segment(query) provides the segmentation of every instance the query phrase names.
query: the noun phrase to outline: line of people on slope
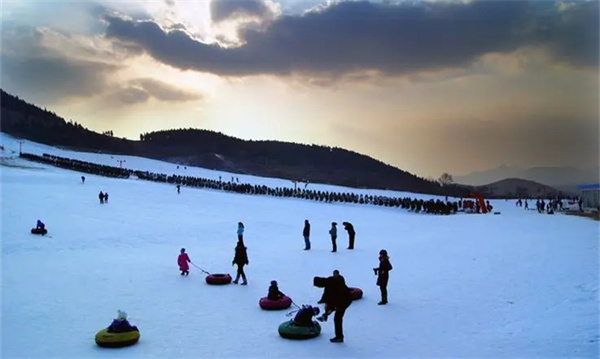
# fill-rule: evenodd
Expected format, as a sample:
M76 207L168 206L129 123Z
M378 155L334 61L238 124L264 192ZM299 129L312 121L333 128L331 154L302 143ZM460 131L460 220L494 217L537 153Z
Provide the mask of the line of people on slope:
M355 238L356 233L354 227L351 223L347 222L343 222L344 229L347 231L349 243L347 249L350 250L354 250ZM305 244L304 250L310 250L311 248L310 235L311 231L311 227L310 223L307 218L304 223L304 227L302 232ZM337 222L332 222L329 232L332 244L332 252L337 252Z

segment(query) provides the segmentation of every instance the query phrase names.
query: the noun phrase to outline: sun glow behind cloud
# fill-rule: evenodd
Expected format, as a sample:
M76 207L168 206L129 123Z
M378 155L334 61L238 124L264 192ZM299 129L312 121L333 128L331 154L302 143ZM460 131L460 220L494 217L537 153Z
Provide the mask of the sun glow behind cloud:
M435 11L425 12L413 2L401 8L391 2L373 4L362 2L324 5L315 13L316 2L277 4L260 0L217 3L167 0L153 1L74 3L11 2L3 6L2 54L3 58L3 88L95 130L112 130L118 135L137 139L140 133L160 129L200 127L247 139L270 139L338 146L364 153L418 174L436 176L443 171L466 172L508 162L525 166L540 164L592 164L598 162L598 66L591 66L592 53L576 44L591 43L589 25L598 20L579 10L580 5L546 4L544 23L537 30L521 3L466 2L458 8L455 1L426 5ZM511 25L528 36L520 37L505 28ZM479 31L492 37L473 36L472 41L461 40ZM56 69L50 73L34 72L46 68ZM441 28L445 32L446 40L437 37ZM398 41L396 27L404 37ZM482 26L472 30L467 26Z

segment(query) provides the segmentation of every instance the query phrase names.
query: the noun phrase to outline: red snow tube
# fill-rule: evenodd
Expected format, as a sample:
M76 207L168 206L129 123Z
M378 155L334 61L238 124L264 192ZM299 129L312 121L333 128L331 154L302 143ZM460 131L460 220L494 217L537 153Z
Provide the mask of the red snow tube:
M271 300L267 298L269 297L264 297L259 300L259 305L262 309L267 310L275 310L286 309L290 307L292 303L292 299L288 296L284 296L278 300Z
M357 300L362 298L363 296L363 291L359 288L353 287L349 287L350 292L352 300Z
M222 285L231 283L232 279L232 277L228 274L210 274L206 277L206 281L208 284L217 285Z
M31 231L32 234L38 234L45 235L47 232L48 231L44 228L32 228Z

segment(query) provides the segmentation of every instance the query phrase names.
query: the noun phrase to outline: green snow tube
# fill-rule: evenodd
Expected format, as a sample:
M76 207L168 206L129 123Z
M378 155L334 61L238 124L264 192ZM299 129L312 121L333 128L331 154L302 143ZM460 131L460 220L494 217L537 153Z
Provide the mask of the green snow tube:
M289 320L280 324L278 330L281 337L289 339L310 339L319 336L321 331L321 327L319 323L313 320L313 325L308 327L304 326L297 326L293 320Z

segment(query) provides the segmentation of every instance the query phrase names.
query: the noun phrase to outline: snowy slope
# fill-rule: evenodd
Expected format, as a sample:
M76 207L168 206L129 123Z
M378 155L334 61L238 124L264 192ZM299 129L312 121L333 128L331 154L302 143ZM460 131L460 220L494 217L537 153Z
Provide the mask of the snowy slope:
M503 215L467 215L439 216L409 213L401 209L344 204L327 204L297 199L235 194L211 190L184 188L179 196L170 185L130 179L126 180L87 175L85 184L80 184L79 173L17 159L10 151L19 148L15 138L1 134L0 142L3 146L0 174L2 301L0 346L2 358L222 358L307 357L418 358L444 357L461 358L499 358L598 357L599 326L598 321L598 223L585 218L557 215L542 215L515 207L513 202L491 201ZM276 327L288 318L286 312L263 312L257 305L273 278L299 304L316 304L322 291L312 286L312 277L330 275L333 269L339 269L349 285L362 288L366 296L349 307L344 320L346 342L340 345L328 343L333 334L333 321L324 324L321 337L299 342L279 338ZM246 270L250 286L209 286L195 266L188 278L180 277L175 260L181 246L186 248L195 264L211 272L235 274L231 264L238 220L246 225L245 237L250 263ZM93 336L116 316L117 309L126 310L142 332L139 344L115 351L96 347ZM379 249L388 249L394 269L390 275L390 305L378 307L379 293L371 267L376 266ZM25 141L23 151L52 154L118 166L109 155L70 152ZM351 221L357 230L356 251L346 251L347 236L340 227L338 253L330 253L329 222ZM176 173L171 163L128 157L126 167L166 173ZM302 228L304 219L311 220L313 250L303 251ZM290 181L235 175L243 182L293 186ZM40 237L28 233L38 217L47 224L50 236ZM190 174L215 179L229 174L187 167ZM99 190L110 192L110 203L101 206L96 198ZM394 192L364 190L372 194Z

